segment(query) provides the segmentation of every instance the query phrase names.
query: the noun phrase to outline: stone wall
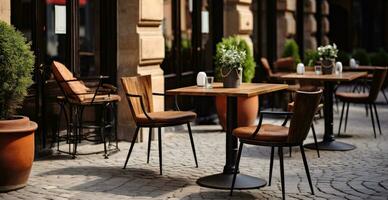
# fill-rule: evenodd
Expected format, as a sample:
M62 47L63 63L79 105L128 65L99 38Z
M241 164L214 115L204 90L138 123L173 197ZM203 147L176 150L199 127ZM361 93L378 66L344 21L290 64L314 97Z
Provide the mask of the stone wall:
M164 58L164 40L161 25L163 17L163 0L140 0L136 1L118 0L118 46L117 52L118 60L117 78L120 77L152 74L152 86L154 92L164 92L164 81L163 72L160 67L160 65ZM135 124L130 114L128 104L125 97L121 83L118 83L120 93L122 100L118 106L118 131L120 139L130 140L135 129ZM163 97L154 97L154 110L159 111L164 109L164 101ZM141 142L142 137L138 138Z
M317 24L314 14L315 16L316 10L316 1L314 0L305 0L304 3L304 49L307 50L312 49L316 49L317 47L317 41L315 36L317 29Z
M11 0L0 0L0 20L4 21L8 23L10 23L11 10L10 3L11 5Z
M292 38L295 36L296 32L296 22L295 18L296 4L296 0L277 0L277 57L281 57L284 47L285 42L287 38Z
M330 40L329 39L328 34L330 30L330 25L328 17L329 15L329 4L327 0L323 0L321 10L322 8L322 45L326 45L329 44Z

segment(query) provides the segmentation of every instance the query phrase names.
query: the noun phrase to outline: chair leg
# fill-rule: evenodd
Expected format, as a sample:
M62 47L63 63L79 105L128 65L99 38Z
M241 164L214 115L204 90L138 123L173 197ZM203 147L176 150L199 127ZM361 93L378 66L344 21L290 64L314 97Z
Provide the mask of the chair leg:
M376 139L376 132L375 128L374 117L372 109L372 104L369 104L369 105L371 116L372 125L373 125L374 136Z
M312 122L311 127L312 131L315 145L318 157L319 159L320 157L320 155L318 146L316 134L314 125Z
M236 164L235 166L234 173L233 177L232 184L230 192L230 196L232 196L235 184L237 173L239 170L239 168L240 160L243 148L243 142L240 142L238 153L236 160Z
M378 114L377 110L376 105L377 104L373 103L374 111L375 111L376 119L378 126L380 135L382 135L382 133L380 123Z
M345 104L347 103L343 102L343 104L341 114L339 127L338 132L338 137L340 134L341 126L342 124L343 116L345 108Z
M314 192L312 183L309 170L305 154L303 145L300 145L300 148L301 152L304 165L306 173L310 187L311 191L311 192L314 196Z
M367 118L368 116L368 104L365 104L365 112Z
M188 122L187 124L190 140L192 149L194 157L196 168L198 168L198 165L196 153L194 142L192 134L191 125L190 127L190 122Z
M274 148L272 145L271 149L270 164L269 175L269 179L268 186L271 186L272 172L273 168L274 152Z
M350 103L348 101L347 106L347 107L345 119L345 123L344 132L346 132L347 126L348 117L349 107Z
M285 188L284 171L283 154L283 149L282 147L278 147L278 151L280 164L280 171L281 181L282 195L282 199L284 200L285 198Z
M134 135L132 139L130 148L129 149L125 163L123 169L125 169L127 165L127 163L129 159L135 143L138 135L139 129L139 127L136 127L136 129Z
M381 90L385 99L388 105L388 99L384 89Z
M152 131L152 127L149 127L149 131L148 142L147 157L147 163L149 163L150 152L151 148L151 141Z
M289 150L289 157L292 157L292 147L290 145Z
M162 175L162 142L161 131L161 127L158 127L158 139L159 155L159 161L160 175Z
M106 143L105 126L106 108L103 104L102 108L102 112L100 128L100 132L103 144L104 144L104 158L107 159L108 159L107 147Z

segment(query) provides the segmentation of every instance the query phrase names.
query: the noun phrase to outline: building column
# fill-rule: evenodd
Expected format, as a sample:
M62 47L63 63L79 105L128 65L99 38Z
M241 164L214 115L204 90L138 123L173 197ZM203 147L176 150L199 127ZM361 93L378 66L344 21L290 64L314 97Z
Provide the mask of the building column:
M152 82L153 92L164 92L164 81L163 72L160 66L164 58L164 39L161 25L163 18L163 0L140 0L134 1L122 0L118 0L117 55L118 64L117 69L118 84L120 93L122 100L118 105L118 129L119 139L131 140L133 134L135 129L135 123L131 115L127 101L125 97L120 79L120 77L152 74ZM159 111L164 109L164 97L154 97L154 110ZM142 136L138 139L142 142Z
M294 15L295 17L296 7L296 0L277 0L277 52L278 58L282 55L284 47L285 42L287 38L292 38L295 36L296 32L296 21Z
M323 0L322 3L321 7L322 11L322 45L328 45L330 41L328 35L328 34L330 30L330 25L328 17L329 15L329 4L327 0Z
M316 12L316 1L314 0L305 0L304 3L304 46L305 50L311 49L315 50L317 47L317 42L315 36L317 29L317 24L316 20L314 16Z
M11 0L0 0L0 20L4 21L9 24L10 24L11 12Z
M233 35L237 35L246 40L253 53L253 45L252 41L250 37L253 31L253 14L250 8L251 4L252 4L252 0L226 0L224 7L224 35L225 37Z

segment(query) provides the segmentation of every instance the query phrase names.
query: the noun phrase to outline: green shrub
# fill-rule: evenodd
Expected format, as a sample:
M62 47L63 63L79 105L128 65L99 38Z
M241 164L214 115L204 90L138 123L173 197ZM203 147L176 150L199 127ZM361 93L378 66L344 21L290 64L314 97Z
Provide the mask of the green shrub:
M222 80L221 73L221 69L223 66L219 61L223 53L222 49L232 49L236 48L239 51L243 51L245 52L245 56L244 60L242 64L243 72L243 77L242 81L245 82L251 82L255 74L255 70L256 64L253 57L253 54L248 44L245 40L240 37L236 36L231 36L227 38L223 38L221 42L217 44L215 60L215 77L216 81L220 81Z
M388 53L383 49L379 49L379 51L374 53L371 53L370 55L370 59L371 65L376 66L388 66Z
M282 57L293 57L295 61L296 64L301 62L300 56L299 53L299 49L298 45L295 40L291 39L287 39L285 43L284 48L282 55Z
M319 60L319 56L317 51L315 50L307 50L306 52L305 50L304 60L304 64L307 66L315 66L318 60Z
M336 59L336 61L338 61L342 63L344 65L349 65L350 55L350 54L344 51L339 50L338 55Z
M30 43L27 44L25 39L20 32L15 30L15 28L0 20L0 119L10 119L22 102L27 93L27 89L32 83L32 74L34 63L34 58L33 54L30 50Z
M365 49L357 48L359 49L354 49L353 54L352 52L352 57L357 61L358 61L359 66L360 65L370 65L370 59L368 55L368 54Z

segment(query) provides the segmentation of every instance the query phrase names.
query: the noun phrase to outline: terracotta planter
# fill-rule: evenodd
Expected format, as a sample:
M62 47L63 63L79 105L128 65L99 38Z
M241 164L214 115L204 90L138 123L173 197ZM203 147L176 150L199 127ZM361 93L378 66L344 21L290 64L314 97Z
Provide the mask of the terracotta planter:
M28 117L18 116L14 119L10 120L0 120L0 178L0 192L5 192L18 189L26 186L27 181L30 173L34 157L34 132L37 128L37 124L29 119Z
M258 96L253 96L255 97L244 98L246 97L238 97L238 127L245 126L250 126L254 125L256 119L258 114L259 106ZM220 125L222 126L223 130L226 130L226 97L221 96L217 96L216 99L216 108L219 119Z

